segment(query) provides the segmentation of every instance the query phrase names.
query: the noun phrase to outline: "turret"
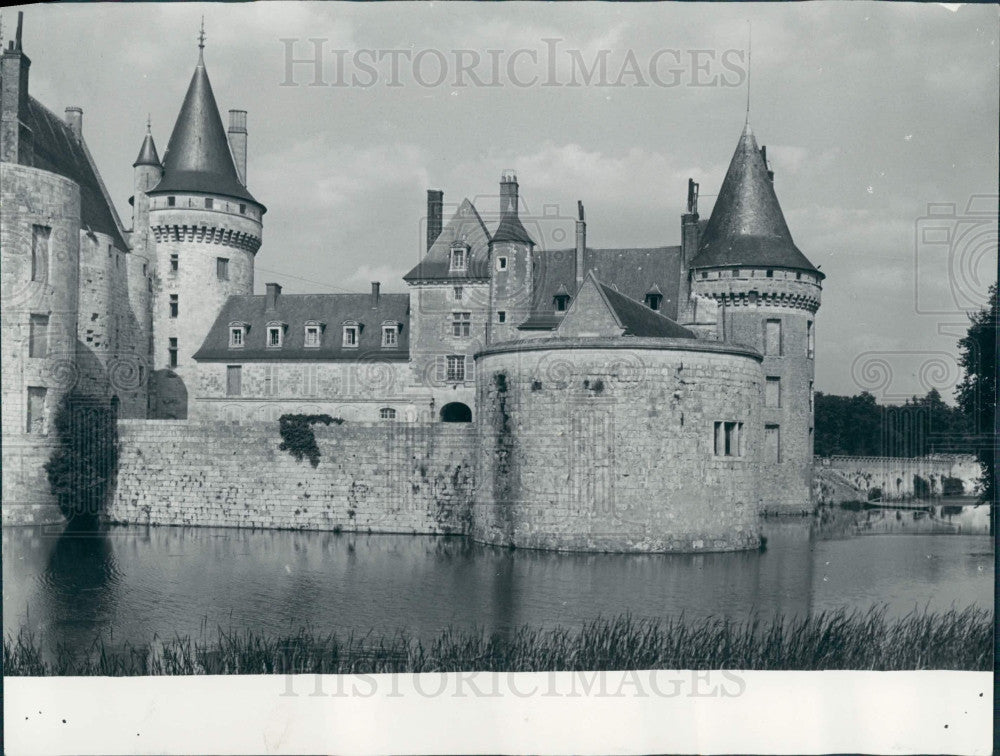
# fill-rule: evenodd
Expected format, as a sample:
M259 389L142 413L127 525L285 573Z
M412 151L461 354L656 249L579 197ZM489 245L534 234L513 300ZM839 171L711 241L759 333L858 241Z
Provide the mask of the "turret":
M516 174L511 170L504 170L500 182L500 222L490 241L490 267L491 303L490 324L488 339L490 343L519 338L517 326L529 317L532 301L532 253L535 243L524 227L519 217L519 188Z
M762 470L762 508L783 512L811 510L813 429L812 396L814 369L815 316L819 307L823 275L794 244L774 190L773 176L747 122L732 159L708 223L698 241L698 251L690 265L693 294L714 299L719 306L718 337L751 346L764 354L765 389Z
M154 366L159 372L156 395L150 398L153 411L159 417L186 417L186 385L194 365L192 358L229 295L253 293L254 257L261 244L263 205L254 198L242 181L241 168L234 159L233 128L227 136L205 66L203 31L198 61L165 152L161 177L149 191L149 226L155 245L156 277L153 300ZM154 172L155 149L149 136L149 152L144 144L136 168ZM245 118L236 118L232 123L245 134Z

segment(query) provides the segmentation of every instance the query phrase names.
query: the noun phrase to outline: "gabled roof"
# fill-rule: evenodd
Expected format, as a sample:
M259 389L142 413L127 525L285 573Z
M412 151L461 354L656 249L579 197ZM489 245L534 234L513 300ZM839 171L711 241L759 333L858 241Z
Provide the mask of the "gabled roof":
M402 278L407 281L424 281L486 279L489 275L489 246L490 236L479 214L473 204L465 198L424 257L414 268ZM453 271L450 269L452 244L456 242L461 242L469 246L469 258L466 271Z
M79 184L81 201L81 222L84 228L105 234L112 238L116 247L124 251L130 250L125 241L120 220L84 141L76 137L64 120L49 110L34 98L29 96L26 117L33 139L33 166L68 178Z
M231 153L227 137L203 60L200 56L163 158L164 170L163 178L150 193L180 192L197 192L223 195L258 203L240 181Z
M623 336L685 338L696 338L695 334L659 312L652 310L642 303L628 297L598 281L591 271L589 277L599 288L605 300L624 330Z
M817 272L815 268L794 243L774 191L773 182L748 122L741 136L721 188L709 221L702 234L699 249L691 264L693 268L723 266L748 265L783 267Z
M409 294L380 294L377 307L373 307L371 294L334 293L330 294L279 294L274 309L266 308L266 295L234 295L227 299L201 347L193 356L196 361L308 361L407 360L409 356ZM265 347L266 326L273 321L285 325L282 348ZM385 322L401 324L397 348L381 348L382 326ZM305 326L308 320L323 323L320 347L304 347ZM344 348L342 325L353 320L362 326L357 348ZM244 347L229 349L229 325L234 322L248 324Z

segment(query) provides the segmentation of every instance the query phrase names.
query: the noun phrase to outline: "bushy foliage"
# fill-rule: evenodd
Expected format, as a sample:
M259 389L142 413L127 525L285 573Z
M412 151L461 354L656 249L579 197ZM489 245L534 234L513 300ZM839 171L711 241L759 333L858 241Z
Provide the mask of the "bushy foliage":
M279 417L280 434L283 440L278 449L288 451L297 461L301 461L304 457L308 458L313 468L319 465L320 453L312 426L316 423L321 423L328 426L332 423L341 424L345 421L341 418L335 418L327 414L286 414Z
M62 512L71 526L89 527L98 521L112 487L117 467L118 451L116 412L107 400L72 391L63 397L54 416L53 426L57 445L45 466L48 482Z

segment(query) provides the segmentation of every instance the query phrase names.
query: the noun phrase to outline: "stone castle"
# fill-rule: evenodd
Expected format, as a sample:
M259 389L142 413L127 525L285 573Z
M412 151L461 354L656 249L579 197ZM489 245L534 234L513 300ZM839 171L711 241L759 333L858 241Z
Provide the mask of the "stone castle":
M815 325L824 277L794 244L775 194L773 173L747 122L708 221L698 217L698 184L689 180L679 245L607 249L588 247L582 202L572 248L549 249L538 243L537 220L524 216L516 174L503 171L494 221L467 199L447 209L442 191L427 191L426 254L404 277L409 294L382 293L376 281L368 293L286 294L277 282L255 295L253 270L267 208L248 190L247 113L230 109L228 129L223 123L204 62L204 44L162 159L148 128L134 165L131 229L124 228L85 144L82 111L70 106L61 119L29 95L29 59L18 32L2 55L2 289L4 522L26 520L52 503L42 466L52 450L52 413L71 387L111 404L118 412L123 452L111 517L117 521L465 533L481 541L509 546L614 551L731 550L757 546L759 513L811 510ZM285 413L330 414L345 424L316 431L328 462L313 470L277 450L276 420ZM263 465L271 472L239 473Z

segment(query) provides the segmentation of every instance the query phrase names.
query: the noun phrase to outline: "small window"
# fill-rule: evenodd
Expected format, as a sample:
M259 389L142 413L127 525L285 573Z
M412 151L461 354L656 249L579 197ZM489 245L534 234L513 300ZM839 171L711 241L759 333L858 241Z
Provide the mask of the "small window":
M774 272L774 271L770 269L766 271L766 277L769 278L773 278Z
M802 273L800 272L796 272L796 280L802 280Z
M239 211L242 215L246 213L246 204L240 202L239 207Z
M304 366L303 373L303 396L317 396L317 366L314 364Z
M733 457L742 457L744 453L743 438L743 422L714 422L714 452L716 456Z
M781 381L780 377L774 377L770 376L766 378L765 393L765 406L771 408L781 408Z
M313 348L321 346L321 331L319 325L306 325L304 335L304 346Z
M814 359L814 325L813 321L807 321L807 357L810 359Z
M42 358L47 355L49 316L47 315L32 314L30 317L29 330L29 357L34 358Z
M226 281L229 280L229 259L227 258L217 257L217 279Z
M242 392L242 366L238 365L227 365L227 381L226 385L227 391L227 396L240 396Z
M382 347L389 348L395 348L398 344L398 326L394 324L390 325L384 325L382 328Z
M264 396L273 396L275 393L275 382L274 378L275 368L274 364L264 365Z
M815 410L814 384L815 382L811 381L809 383L809 410L812 414Z
M32 232L31 281L46 282L48 278L48 267L50 247L51 228L43 225L33 225Z
M176 204L176 197L174 196L168 196L167 199L167 203L169 207L174 207Z
M461 301L463 298L463 287L459 286L455 286L453 289L453 297L455 301Z
M168 343L168 363L170 368L176 368L178 365L178 339L175 337L170 337Z
M211 198L206 198L204 201L204 205L206 209L213 209L214 207L214 200Z
M662 299L662 295L654 292L651 292L646 294L645 301L646 305L653 311L659 311Z
M508 269L508 258L505 256L498 256L497 259L496 270L501 271Z
M345 325L343 329L343 346L347 348L354 348L358 347L359 326L355 325Z
M172 319L178 317L179 307L178 294L170 294L169 297L169 314Z
M465 271L467 268L467 249L464 247L456 247L451 249L450 268L453 271Z
M702 271L701 274L701 278L703 279L707 279L708 277L708 272L706 271Z
M780 434L780 426L776 425L765 425L764 442L764 462L773 464L782 462L782 454Z
M45 433L45 415L46 397L47 389L43 387L36 387L28 386L27 393L26 432L29 434L40 435Z
M148 267L147 263L143 263L142 266L142 273L144 277L148 275Z
M269 325L267 328L267 338L266 345L270 348L277 348L282 346L283 327L279 325Z
M453 312L452 331L453 337L467 337L471 335L471 313L467 312Z
M449 355L447 358L447 381L452 382L463 382L465 379L465 355Z
M556 312L564 312L567 310L570 299L569 294L557 294L554 298Z
M396 420L396 409L389 407L384 407L379 410L379 416L381 420Z
M170 256L170 268L171 272L177 272L179 268L179 258L178 253L172 253Z
M505 323L507 315L506 311L500 309L497 313L497 323Z
M765 323L765 332L764 336L765 340L765 355L772 356L782 356L782 324L780 319L768 319Z
M244 326L230 326L229 333L229 348L242 348L244 345Z
M734 278L739 278L740 274L740 270L739 269L735 269L731 271L731 277Z

